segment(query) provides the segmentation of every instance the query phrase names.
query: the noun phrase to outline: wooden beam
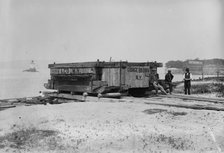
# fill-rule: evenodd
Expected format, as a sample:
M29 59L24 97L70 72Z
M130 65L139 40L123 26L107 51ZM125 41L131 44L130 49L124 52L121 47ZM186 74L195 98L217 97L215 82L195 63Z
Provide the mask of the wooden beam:
M61 94L54 93L50 93L46 95L53 98L65 99L69 100L73 100L77 101L84 102L83 97L82 95L75 95L69 94L65 94L59 93Z
M208 102L219 103L224 103L224 98L213 98L199 97L194 96L190 95L181 95L173 94L171 95L159 95L159 97L168 98L177 98L185 100L189 100L202 101Z
M145 104L161 105L165 106L174 107L176 107L189 109L204 110L211 110L220 111L224 111L224 106L216 105L200 105L194 104L190 105L182 104L177 104L171 103L165 102L167 103L161 102L153 102L147 101L149 102L145 102Z
M17 107L14 105L2 105L4 106L0 106L0 111L3 110L10 108Z

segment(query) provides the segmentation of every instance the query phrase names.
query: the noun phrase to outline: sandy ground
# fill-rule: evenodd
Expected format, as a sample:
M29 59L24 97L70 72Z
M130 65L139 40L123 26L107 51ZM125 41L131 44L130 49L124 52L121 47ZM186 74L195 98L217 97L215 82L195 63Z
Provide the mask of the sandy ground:
M76 152L85 153L163 153L173 153L177 152L192 153L215 153L224 152L224 112L218 111L196 110L145 104L142 99L134 98L130 98L126 100L105 99L99 101L90 99L86 102L73 102L55 105L42 105L22 106L5 110L0 112L0 152L17 152L26 153L30 152L34 153L38 152L67 153L72 153Z

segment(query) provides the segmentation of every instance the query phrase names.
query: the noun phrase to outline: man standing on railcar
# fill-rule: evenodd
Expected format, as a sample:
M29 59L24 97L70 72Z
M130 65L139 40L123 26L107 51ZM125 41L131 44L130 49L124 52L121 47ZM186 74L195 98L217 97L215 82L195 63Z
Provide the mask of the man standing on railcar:
M183 77L184 81L184 86L185 94L186 94L190 95L190 91L191 85L192 75L189 70L189 68L186 68L186 71Z

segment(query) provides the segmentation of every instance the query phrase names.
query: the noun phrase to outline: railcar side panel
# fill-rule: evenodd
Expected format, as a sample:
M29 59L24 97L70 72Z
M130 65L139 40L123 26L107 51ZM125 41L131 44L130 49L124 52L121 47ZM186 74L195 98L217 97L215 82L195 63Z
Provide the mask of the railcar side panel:
M149 78L147 74L149 73L149 67L147 66L129 66L128 68L127 66L125 78L126 82L126 86L127 85L131 88L139 88L148 87L149 85Z
M108 86L120 86L120 73L119 68L103 68L102 81L106 81L108 84Z
M161 67L162 63L153 62L137 63L119 62L104 62L99 61L95 62L71 63L49 64L51 78L45 86L46 88L51 89L55 89L60 91L83 92L94 92L92 93L98 92L104 89L104 87L117 87L121 89L132 89L130 88L137 89L147 89L149 86L149 75L152 68L158 69L156 67Z

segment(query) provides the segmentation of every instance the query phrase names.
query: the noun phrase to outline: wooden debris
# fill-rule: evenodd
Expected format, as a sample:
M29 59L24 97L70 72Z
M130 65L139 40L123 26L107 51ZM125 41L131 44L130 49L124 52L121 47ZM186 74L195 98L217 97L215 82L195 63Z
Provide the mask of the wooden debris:
M55 93L51 93L47 94L47 96L53 99L55 98L59 99L63 99L72 100L79 102L84 102L83 96L81 95L75 95L69 94L65 94L59 93L61 94Z
M46 104L47 100L48 102L48 97L43 97L35 96L37 97L32 97L18 98L8 99L4 99L0 100L1 103L8 104L12 104L16 105L21 104Z
M121 98L121 93L105 93L107 94L102 94L102 97L105 98Z
M224 105L224 98L213 98L199 97L194 96L190 95L181 95L174 94L170 95L159 95L159 97L168 98L176 98L185 100L189 100L202 101L206 102L219 103L223 103Z
M189 109L204 110L211 110L220 111L224 111L224 106L216 105L217 104L206 105L192 104L178 103L178 104L167 102L151 102L149 101L144 103L148 104L159 105L160 105L172 107L186 108Z
M5 109L10 108L17 107L14 105L0 105L0 111Z

